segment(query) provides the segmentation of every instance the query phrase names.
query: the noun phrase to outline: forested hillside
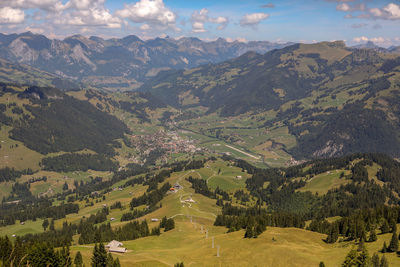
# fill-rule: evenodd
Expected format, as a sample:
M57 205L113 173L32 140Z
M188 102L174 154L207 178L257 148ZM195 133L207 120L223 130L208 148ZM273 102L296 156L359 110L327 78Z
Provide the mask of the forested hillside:
M112 143L116 138L122 138L124 133L128 132L128 128L121 121L110 115L97 109L88 102L78 100L65 94L58 90L53 88L28 87L24 92L13 92L21 99L26 99L31 103L18 106L18 110L19 118L10 123L13 128L10 132L10 137L14 139L22 142L29 148L44 154L61 151L69 152L78 151L87 148L100 153L113 154Z

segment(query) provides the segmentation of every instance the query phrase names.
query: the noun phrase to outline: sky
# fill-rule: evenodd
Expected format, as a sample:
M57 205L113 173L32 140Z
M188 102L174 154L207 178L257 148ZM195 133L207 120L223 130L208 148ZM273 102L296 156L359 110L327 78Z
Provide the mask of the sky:
M188 37L197 37L203 40L210 41L221 37L231 41L237 40L244 42L255 40L277 42L300 42L309 43L323 41L344 40L349 46L371 41L380 46L387 47L400 44L400 0L274 0L268 1L258 0L69 0L0 0L0 33L19 33L29 31L52 38L62 39L70 35L79 34L86 36L99 36L105 38L121 37L129 35L136 35L143 39L169 36L173 38Z

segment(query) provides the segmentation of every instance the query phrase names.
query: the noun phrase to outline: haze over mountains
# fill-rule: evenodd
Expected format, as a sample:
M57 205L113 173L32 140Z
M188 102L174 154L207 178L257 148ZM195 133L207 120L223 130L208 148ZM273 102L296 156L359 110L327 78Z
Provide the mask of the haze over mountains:
M144 41L133 35L120 39L110 39L106 40L95 36L89 38L79 35L68 37L63 40L49 39L45 36L28 32L20 34L0 35L0 57L15 63L23 63L58 75L62 77L88 83L99 87L108 88L130 89L135 88L148 77L155 76L160 70L192 68L204 64L221 62L241 55L249 51L255 51L262 54L268 51L286 46L291 43L280 44L265 41L244 43L236 41L229 42L222 38L211 42L206 42L196 38L182 38L178 39L166 38L157 38Z

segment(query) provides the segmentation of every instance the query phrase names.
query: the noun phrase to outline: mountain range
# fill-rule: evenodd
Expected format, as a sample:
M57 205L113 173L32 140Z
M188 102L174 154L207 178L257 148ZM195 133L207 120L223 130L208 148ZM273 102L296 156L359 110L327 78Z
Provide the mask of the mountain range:
M14 63L26 64L57 75L61 77L103 88L112 89L118 88L124 90L135 88L148 78L154 76L161 70L192 68L204 64L221 62L241 55L249 51L254 51L261 53L284 47L291 43L278 44L265 41L257 41L245 43L236 41L231 43L222 38L207 43L197 38L186 38L174 39L169 37L146 40L142 40L136 36L132 35L119 39L105 39L93 36L89 38L79 35L70 36L62 40L50 39L45 36L26 32L27 33L5 35L0 33L0 57Z

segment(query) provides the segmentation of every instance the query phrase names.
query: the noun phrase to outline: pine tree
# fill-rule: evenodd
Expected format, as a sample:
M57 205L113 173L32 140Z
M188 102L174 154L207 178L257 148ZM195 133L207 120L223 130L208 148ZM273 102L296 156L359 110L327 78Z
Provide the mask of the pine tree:
M8 237L9 236L6 236L3 238L0 237L0 261L3 261L3 263L6 263L10 257L11 254L13 250L13 246L11 242Z
M383 253L387 253L388 249L386 244L386 240L383 245L383 247L381 251Z
M37 243L31 246L30 246L24 257L22 258L23 260L16 261L15 263L19 263L19 266L29 265L30 266L63 266L62 263L63 263L61 259L59 254L55 252L53 248L45 244L41 243Z
M54 223L54 219L51 219L49 230L54 231L55 230Z
M64 247L60 250L59 254L60 262L60 266L67 267L71 267L72 265L72 261L70 255L70 250L68 246L66 248Z
M319 267L325 267L324 261L323 263L322 260L319 264Z
M113 267L121 267L120 263L119 258L116 258L112 266Z
M392 230L392 234L394 232L397 232L397 226L395 221L394 220L392 221L391 222L390 226Z
M390 232L390 228L387 220L385 219L384 219L382 224L380 228L382 234L388 233Z
M99 254L98 246L99 245L95 244L92 255L91 262L93 267L98 266L98 262Z
M166 216L164 216L161 221L160 224L160 228L164 228L167 222L167 220Z
M369 254L364 244L362 242L362 246L361 251L358 257L358 259L361 264L361 266L370 266L371 258L370 260Z
M353 249L347 254L347 255L344 262L343 261L342 267L359 266L358 263L357 254L357 250Z
M389 267L389 264L384 254L381 259L380 266L381 267Z
M107 262L106 266L111 267L113 266L114 260L111 254L112 253L108 253L107 258Z
M375 242L377 239L377 237L375 229L373 228L370 232L368 242Z
M246 229L246 231L244 237L247 238L253 238L254 236L254 230L252 226L250 225L248 225Z
M74 263L76 267L82 267L83 265L83 261L82 256L81 254L79 250L75 256Z
M159 236L160 234L160 227L156 227L151 230L151 235L155 235Z
M399 241L397 237L397 233L395 232L393 232L391 242L390 242L388 250L391 252L396 252L398 251Z
M107 264L107 253L103 244L101 243L97 244L95 244L95 245L92 258L92 267L105 267Z
M378 254L376 253L375 252L372 258L372 267L380 267L380 259Z
M42 226L44 230L45 232L48 226L49 226L49 222L47 218L43 221Z
M337 241L339 234L339 232L338 225L336 224L332 226L330 230L329 234L326 240L327 243L335 243Z
M173 219L171 217L169 220L168 218L165 224L164 232L171 230L175 228L175 223Z

